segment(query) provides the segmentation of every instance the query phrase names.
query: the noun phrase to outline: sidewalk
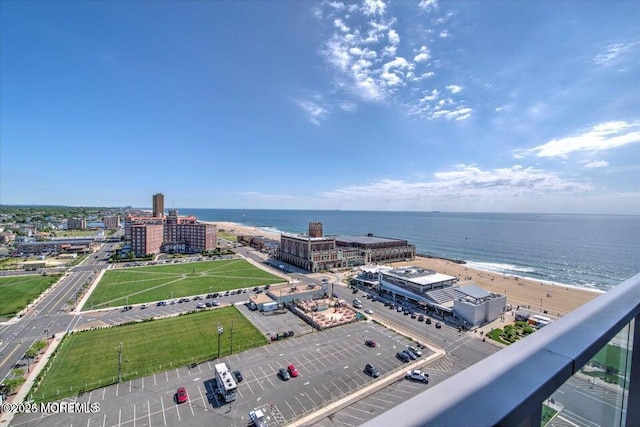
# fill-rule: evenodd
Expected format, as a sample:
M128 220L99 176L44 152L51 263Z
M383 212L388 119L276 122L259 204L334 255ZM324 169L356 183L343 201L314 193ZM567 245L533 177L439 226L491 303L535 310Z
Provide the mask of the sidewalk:
M44 368L54 352L66 334L64 331L55 335L45 351L40 357L36 363L34 363L25 382L20 387L15 395L9 397L7 400L13 403L19 403L23 402L33 386L37 377ZM10 424L15 414L9 412L0 414L0 427L8 427Z

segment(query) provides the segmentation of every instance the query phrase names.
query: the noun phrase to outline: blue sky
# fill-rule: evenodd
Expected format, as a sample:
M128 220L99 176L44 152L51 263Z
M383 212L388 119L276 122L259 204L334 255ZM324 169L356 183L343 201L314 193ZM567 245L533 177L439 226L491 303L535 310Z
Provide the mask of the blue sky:
M640 3L636 1L366 1L362 2L260 1L1 1L0 6L0 204L51 204L81 206L150 206L152 193L164 192L167 207L392 210L601 213L640 214Z

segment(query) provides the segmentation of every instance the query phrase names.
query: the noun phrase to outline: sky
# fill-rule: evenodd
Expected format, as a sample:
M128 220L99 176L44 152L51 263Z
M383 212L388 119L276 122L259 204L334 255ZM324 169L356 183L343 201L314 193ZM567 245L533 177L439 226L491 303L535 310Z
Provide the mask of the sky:
M640 1L462 1L425 0L340 2L336 1L87 1L0 1L0 204L35 204L151 207L152 193L164 193L166 208L317 209L431 211L640 214Z

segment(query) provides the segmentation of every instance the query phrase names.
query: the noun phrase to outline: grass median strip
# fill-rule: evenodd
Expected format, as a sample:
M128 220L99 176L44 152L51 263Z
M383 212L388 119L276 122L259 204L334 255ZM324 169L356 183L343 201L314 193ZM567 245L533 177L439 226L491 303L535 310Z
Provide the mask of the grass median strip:
M60 275L23 275L25 276L4 277L0 279L0 317L11 317L16 314L59 279Z
M225 260L187 263L108 270L102 278L84 305L83 309L96 309L157 301L248 287L262 286L268 284L281 283L283 279L258 268L244 260L233 259Z
M149 321L71 334L64 338L32 393L32 398L37 401L47 401L56 400L117 382L119 376L126 381L179 367L214 359L218 357L218 325L224 329L220 337L220 358L231 353L231 340L233 344L233 354L266 344L267 340L234 306L212 310L187 314L173 318ZM120 343L121 347L121 369L119 373Z

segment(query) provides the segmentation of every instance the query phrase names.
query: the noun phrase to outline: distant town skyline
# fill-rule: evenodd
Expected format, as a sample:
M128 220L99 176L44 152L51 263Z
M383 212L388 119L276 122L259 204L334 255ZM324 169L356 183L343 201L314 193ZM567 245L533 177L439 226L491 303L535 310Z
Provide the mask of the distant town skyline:
M164 193L166 208L287 209L640 214L640 3L629 1L498 2L417 0L413 1L232 2L124 1L0 1L0 205L128 206L151 209L151 194Z

